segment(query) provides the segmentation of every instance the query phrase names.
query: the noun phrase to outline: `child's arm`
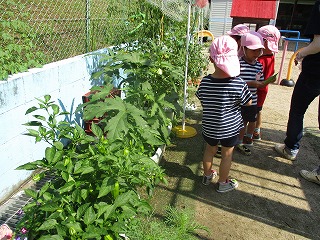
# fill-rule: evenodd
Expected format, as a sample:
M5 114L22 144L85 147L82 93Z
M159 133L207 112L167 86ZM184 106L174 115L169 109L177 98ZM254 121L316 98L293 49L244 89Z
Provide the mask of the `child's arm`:
M244 105L247 106L251 106L252 102L252 99L249 100L251 101L249 101Z

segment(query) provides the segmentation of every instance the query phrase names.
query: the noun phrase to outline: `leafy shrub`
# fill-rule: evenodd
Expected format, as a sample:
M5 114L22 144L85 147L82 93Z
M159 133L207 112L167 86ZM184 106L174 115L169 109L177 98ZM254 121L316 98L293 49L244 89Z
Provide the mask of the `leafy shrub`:
M147 201L140 196L141 190L146 190L147 195L151 196L153 188L160 182L165 182L163 170L147 156L143 155L139 149L131 149L119 138L106 138L100 128L96 125L91 125L94 136L90 136L78 125L72 125L68 122L58 119L69 113L59 111L60 107L50 100L51 96L45 95L44 100L38 99L39 107L33 107L27 110L26 114L33 113L34 121L26 122L27 126L37 127L37 129L28 129L27 135L34 137L36 142L44 141L49 145L46 149L44 158L21 166L16 169L37 170L41 171L33 177L37 180L42 179L48 172L55 177L48 182L38 191L27 189L25 193L33 199L23 208L24 214L17 227L18 231L16 236L25 234L29 240L36 239L40 240L49 239L102 239L118 239L120 233L135 215L149 212L151 208ZM65 140L68 140L68 144L64 145ZM42 111L44 115L38 114Z

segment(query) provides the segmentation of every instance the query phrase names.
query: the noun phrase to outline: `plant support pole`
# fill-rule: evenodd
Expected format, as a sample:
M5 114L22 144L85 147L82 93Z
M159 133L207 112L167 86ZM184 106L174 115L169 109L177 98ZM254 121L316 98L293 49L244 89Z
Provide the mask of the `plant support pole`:
M186 48L186 58L185 69L184 94L183 112L182 129L183 130L185 130L185 114L186 108L187 94L188 72L188 68L189 50L190 32L190 27L191 9L191 4L189 1L188 10L188 16L187 31Z

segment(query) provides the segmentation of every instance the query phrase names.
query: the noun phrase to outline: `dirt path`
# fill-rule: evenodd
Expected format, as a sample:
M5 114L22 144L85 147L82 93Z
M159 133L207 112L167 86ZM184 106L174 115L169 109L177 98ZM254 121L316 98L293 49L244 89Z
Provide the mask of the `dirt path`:
M297 160L293 162L279 157L273 149L275 144L283 142L285 134L291 96L293 88L271 84L263 112L262 141L254 144L252 148L252 156L246 157L235 151L234 160L230 174L240 182L238 190L223 194L215 192L215 182L207 187L201 184L202 166L201 162L204 144L201 135L201 107L192 112L187 112L187 124L196 128L198 132L197 136L187 139L175 139L173 146L168 146L161 163L168 173L169 186L160 186L153 201L157 212L161 214L163 206L169 204L177 207L194 209L196 222L208 227L210 234L203 232L199 234L199 239L286 239L320 239L320 230L319 226L320 220L320 186L302 179L298 174L301 169L312 169L320 163L318 149L320 141L315 135L319 135L317 118L318 100L314 101L310 106L305 116L304 126L307 132L302 141L302 145ZM300 70L295 66L291 77L296 80ZM282 53L277 54L277 69L280 65ZM214 158L214 167L218 168L220 159ZM287 72L286 65L281 76L285 77ZM289 53L285 63L287 62L293 52Z

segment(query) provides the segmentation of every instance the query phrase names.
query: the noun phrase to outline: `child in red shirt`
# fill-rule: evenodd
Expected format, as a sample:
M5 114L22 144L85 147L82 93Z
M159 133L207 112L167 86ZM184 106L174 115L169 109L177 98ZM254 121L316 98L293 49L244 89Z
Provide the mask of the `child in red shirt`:
M275 60L274 53L278 53L278 43L281 36L280 32L275 26L271 25L267 25L259 28L257 31L263 37L265 49L263 51L263 55L258 58L258 60L263 66L263 71L264 79L268 78L274 74L274 70ZM264 87L257 89L257 117L256 126L253 135L253 140L257 141L261 140L261 135L260 131L262 120L261 111L268 92L268 84Z

